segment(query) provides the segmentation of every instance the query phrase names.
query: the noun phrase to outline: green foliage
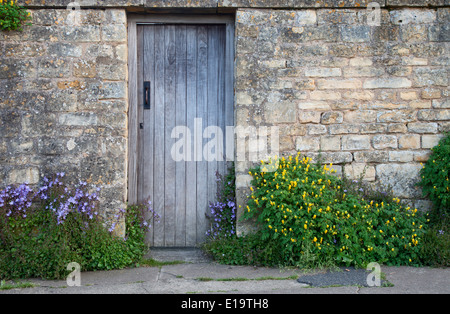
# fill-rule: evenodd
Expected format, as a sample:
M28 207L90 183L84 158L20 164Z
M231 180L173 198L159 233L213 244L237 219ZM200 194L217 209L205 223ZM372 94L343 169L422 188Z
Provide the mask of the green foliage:
M273 257L270 262L274 264L313 267L324 265L353 265L362 267L373 261L393 265L418 265L422 263L420 256L421 241L426 231L426 219L417 210L402 206L399 199L394 198L387 202L362 198L359 194L351 191L340 178L333 176L330 167L311 164L309 158L302 159L298 156L273 160L251 169L252 181L252 192L243 218L256 218L259 224L258 236L266 245L266 249ZM271 251L267 246L272 246Z
M97 203L96 193L89 193L84 182L74 189L60 182L63 175L59 175L55 180L49 181L35 193L28 186L24 184L16 188L10 186L0 192L0 279L7 279L37 277L52 279L61 279L68 275L67 265L71 262L79 263L82 271L118 269L134 265L140 261L145 253L147 248L144 241L145 234L149 227L149 219L145 217L148 211L154 214L152 218L157 218L150 206L151 203L129 206L114 218L122 219L125 214L126 234L125 239L112 234L113 228L107 229L105 221L95 211Z
M236 214L235 191L235 176L234 165L229 168L227 173L223 176L218 172L216 172L216 176L218 184L217 201L209 205L210 212L208 216L211 222L211 228L206 233L208 238L216 239L224 237L230 237L232 238L236 236Z
M447 220L450 212L450 184L449 180L450 172L450 133L443 137L437 145L431 149L432 153L428 160L421 170L420 172L421 180L418 184L422 187L423 195L431 200L434 204L433 215L435 219L441 220L443 215L447 217Z
M427 232L424 236L423 240L423 244L421 248L421 255L423 258L425 265L429 265L435 267L450 267L450 231L448 219L444 219L440 221L433 223Z
M31 16L29 12L27 12L25 8L17 5L17 0L12 1L4 0L0 0L0 29L5 31L16 30L22 31L22 28L24 24L30 27L31 23L27 22L27 21L31 20Z

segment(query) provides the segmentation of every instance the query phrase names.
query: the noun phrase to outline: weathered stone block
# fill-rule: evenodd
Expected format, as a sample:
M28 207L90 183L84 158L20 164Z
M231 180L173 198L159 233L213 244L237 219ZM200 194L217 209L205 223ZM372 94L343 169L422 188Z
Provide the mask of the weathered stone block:
M441 92L439 89L431 88L424 88L421 93L421 97L427 99L433 99L440 98L441 96Z
M14 169L9 173L8 182L10 184L20 184L24 183L33 184L37 184L39 181L39 171L37 168L33 167L28 167L30 168L20 169Z
M390 151L389 154L389 161L392 162L409 162L413 161L413 159L415 152L409 151Z
M339 136L324 136L320 137L320 149L323 151L339 151L341 148L341 137Z
M358 124L350 124L344 123L346 124L341 124L331 125L329 126L329 130L331 135L336 134L354 134L359 133L361 126Z
M113 46L109 44L97 43L93 42L95 43L90 43L86 44L86 49L84 57L87 58L101 59L105 58L109 61L113 59L114 59L114 51Z
M67 144L67 140L66 138L56 137L48 137L44 135L40 139L39 137L38 146L38 151L40 155L50 156L55 155L63 155L67 150L66 146Z
M337 76L341 76L342 73L340 68L311 68L305 70L305 76L308 77L326 77Z
M326 112L322 113L321 119L321 123L326 124L331 124L342 123L343 121L343 116L342 112L334 111L328 111L330 112Z
M393 76L405 77L410 75L412 72L412 67L408 66L399 66L395 65L397 66L390 66L386 68L386 71L388 75ZM381 71L380 74L381 75L382 75Z
M322 91L316 90L318 91L314 91L310 92L310 99L315 100L336 100L341 98L341 94L339 92L327 91Z
M352 123L369 123L376 122L377 116L377 111L373 110L357 110L355 111L349 111L345 112L344 119L345 122Z
M414 161L419 162L426 162L429 158L432 152L430 151L432 150L427 150L423 151L415 151L414 154L413 159L414 157Z
M439 121L450 120L450 110L436 110L438 109L431 110L425 109L423 110L419 110L418 114L418 118L419 120L428 121Z
M250 183L253 178L251 175L245 174L237 174L236 177L236 188L248 188L251 186Z
M100 26L96 25L85 25L75 26L66 26L62 27L61 36L63 40L74 42L100 42Z
M298 103L298 109L301 110L314 110L323 111L330 110L331 108L329 104L327 102L323 101L315 101L303 102L303 101Z
M438 124L436 123L422 123L418 122L416 123L408 123L408 131L412 133L437 133L438 128Z
M422 135L422 148L426 148L428 149L432 148L437 145L442 137L442 135Z
M296 80L294 87L295 89L302 90L314 90L315 88L315 84L314 80L310 79L299 79L301 80Z
M82 47L78 45L74 44L63 43L59 42L54 42L56 43L51 43L48 45L47 52L50 56L59 57L81 57L82 53Z
M414 70L415 78L414 82L415 86L421 87L426 86L448 86L448 74L446 69L416 68Z
M317 137L306 136L296 137L296 149L301 152L306 151L318 151L320 146L319 138Z
M236 104L239 105L249 105L253 104L253 101L251 95L250 95L246 92L237 92L236 95Z
M361 127L360 133L362 134L381 133L386 133L386 124L380 123L364 123L366 124L362 124Z
M342 137L342 149L345 150L353 150L351 151L360 150L364 150L369 149L371 148L370 141L370 137L366 135L345 135L343 136Z
M325 134L327 133L327 129L325 125L317 124L312 124L307 126L307 134L310 135L316 135Z
M406 78L394 78L390 77L392 78L384 78L368 79L364 82L363 87L364 88L369 89L390 88L408 88L412 86L412 84L410 80Z
M88 126L97 125L97 115L93 113L69 113L65 114L61 114L59 117L59 124L63 125L72 126Z
M51 136L55 134L54 127L56 125L57 119L56 115L48 111L45 115L28 113L23 115L21 123L19 123L21 130L20 134L25 137L33 137L46 135ZM18 132L14 135L17 136Z
M429 28L428 25L413 24L411 25L405 25L401 27L401 38L404 42L408 42L412 43L417 42L424 42L428 40L428 32Z
M430 24L436 22L436 11L432 10L416 9L403 9L401 10L393 10L389 12L391 23L400 25L411 24Z
M122 9L107 9L109 10L105 10L104 16L104 20L107 21L108 21L109 24L126 24L127 20L126 11Z
M292 102L285 101L281 103L266 103L264 106L264 114L266 122L273 123L292 123L296 121L297 113L297 105Z
M46 78L62 78L66 77L70 75L70 62L65 59L60 58L58 59L47 59L41 60L38 64L38 76Z
M310 152L305 154L306 156L311 158L313 162L317 162L320 156L321 159L320 159L323 164L327 164L331 163L336 164L349 163L353 161L353 156L351 152L326 152L318 153Z
M386 0L386 5L391 6L443 6L447 0Z
M122 81L120 82L104 82L100 85L99 90L99 99L115 99L126 98L127 90L126 83Z
M299 110L299 121L302 123L320 123L321 116L321 112L319 111L313 111Z
M341 25L340 27L340 31L342 38L343 42L366 42L370 41L371 38L370 33L371 27L367 25Z
M355 67L361 67L372 66L373 62L371 58L363 57L356 57L351 59L350 60L349 65Z
M402 100L416 100L418 97L417 92L413 91L408 91L406 92L400 92L400 94L399 95Z
M320 9L317 11L318 21L319 24L355 24L361 21L358 16L358 11L345 9L341 10L327 9Z
M356 152L352 155L354 155L354 160L357 162L369 163L370 162L378 162L376 163L382 162L386 162L389 160L389 156L387 151L364 151L362 152Z
M380 68L364 66L365 67L349 67L344 69L344 77L367 77L380 76L384 74L384 69Z
M375 149L398 148L397 147L397 137L394 135L375 135L372 140L372 144Z
M415 121L417 112L413 110L394 110L392 111L388 111L378 112L377 115L377 122L390 122L394 123L403 122L410 122Z
M301 27L284 27L281 31L281 38L283 42L290 43L300 43L314 41L325 41L323 42L337 41L339 38L339 29L332 25L326 25L310 26L306 25Z
M320 79L318 80L317 81L317 85L318 89L357 89L362 87L362 83L360 80L356 79Z
M374 93L371 91L365 90L361 90L363 91L347 91L343 93L342 94L343 98L347 99L358 100L370 100L374 98Z
M432 107L438 109L450 109L450 98L445 98L447 99L443 99L435 100L437 99L432 100Z
M420 195L420 191L416 185L419 177L418 175L421 168L420 164L409 163L407 164L382 164L376 166L376 173L381 183L392 188L394 195L400 198L411 198L416 197Z
M92 61L80 60L82 61L76 62L73 65L73 74L74 76L79 77L91 78L95 77L97 73L96 68L96 63Z
M414 134L407 134L399 136L398 141L398 145L399 149L416 149L420 148L420 135Z
M344 171L345 176L350 179L361 179L365 181L375 181L376 174L374 166L369 166L363 163L353 163L345 166Z
M431 101L429 100L425 100L417 99L419 100L414 100L409 103L409 107L415 109L424 109L431 108Z

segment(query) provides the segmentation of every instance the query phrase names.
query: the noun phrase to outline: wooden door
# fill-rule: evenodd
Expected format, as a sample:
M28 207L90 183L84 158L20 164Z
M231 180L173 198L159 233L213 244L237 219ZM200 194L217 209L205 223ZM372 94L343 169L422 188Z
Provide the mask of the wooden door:
M137 59L138 117L139 129L138 134L137 197L138 201L151 200L155 211L161 216L160 222L153 224L147 238L149 246L176 247L194 246L203 241L210 223L206 216L209 203L215 201L217 189L216 178L216 171L223 174L227 167L225 132L227 126L233 126L233 107L230 103L230 82L226 59L226 24L152 24L150 25L137 25ZM212 139L217 139L216 145L211 150L209 144ZM210 126L215 132L208 132ZM147 109L143 106L147 101Z

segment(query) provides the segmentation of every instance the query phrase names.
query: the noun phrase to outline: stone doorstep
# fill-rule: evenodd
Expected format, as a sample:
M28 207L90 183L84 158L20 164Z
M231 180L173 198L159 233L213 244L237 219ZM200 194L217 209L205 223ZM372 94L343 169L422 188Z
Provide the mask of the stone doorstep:
M211 262L211 259L204 254L202 250L194 247L151 247L149 253L144 258L151 258L157 261L164 262L179 261L191 263L200 263Z

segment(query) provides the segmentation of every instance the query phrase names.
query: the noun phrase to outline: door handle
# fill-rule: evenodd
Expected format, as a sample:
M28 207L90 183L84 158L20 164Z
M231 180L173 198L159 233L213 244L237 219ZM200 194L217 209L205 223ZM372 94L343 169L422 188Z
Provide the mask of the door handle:
M145 81L144 84L144 109L150 109L150 83L149 81Z

